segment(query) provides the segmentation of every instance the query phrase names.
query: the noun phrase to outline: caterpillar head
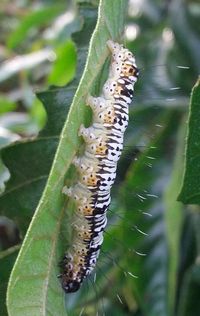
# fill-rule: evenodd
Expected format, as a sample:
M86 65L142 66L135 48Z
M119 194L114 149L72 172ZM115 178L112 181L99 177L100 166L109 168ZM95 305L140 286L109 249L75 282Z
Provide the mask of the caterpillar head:
M79 281L75 280L71 280L67 274L63 274L62 277L62 281L61 279L62 286L65 292L68 293L72 293L78 291L78 290L80 287L81 283Z
M64 272L60 275L59 276L61 279L61 283L63 288L66 293L69 293L76 292L80 287L82 280L79 276L79 278L77 278L78 274L77 269L74 269L74 264L73 266L74 260L74 256L71 255L72 254L67 254L64 258L61 264L63 271Z

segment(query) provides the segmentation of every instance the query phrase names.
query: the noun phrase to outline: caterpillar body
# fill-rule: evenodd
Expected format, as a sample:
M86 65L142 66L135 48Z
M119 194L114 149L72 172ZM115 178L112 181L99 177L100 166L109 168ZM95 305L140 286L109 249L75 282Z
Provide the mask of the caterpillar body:
M110 40L107 43L108 47L112 54L112 60L109 72L108 78L103 87L103 91L101 97L96 97L88 96L87 103L91 108L93 112L93 124L88 129L81 125L78 136L82 136L85 142L85 151L83 157L75 157L73 162L79 173L79 182L70 188L64 187L62 192L74 199L76 204L76 209L74 217L73 232L73 244L65 255L61 265L62 269L61 280L62 286L66 293L77 291L84 279L91 273L95 266L103 240L103 234L107 221L106 213L110 203L110 191L116 177L117 161L119 160L123 147L123 137L128 124L128 118L129 106L133 97L133 88L138 76L138 71L133 54L121 45Z

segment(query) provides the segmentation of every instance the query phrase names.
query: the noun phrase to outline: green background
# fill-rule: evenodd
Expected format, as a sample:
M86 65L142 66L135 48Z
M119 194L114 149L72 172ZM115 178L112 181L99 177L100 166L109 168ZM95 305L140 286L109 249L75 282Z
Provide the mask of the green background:
M200 87L197 81L190 100L191 92L200 71L200 29L199 25L200 11L199 2L178 0L170 1L102 1L98 8L98 1L56 1L15 1L1 1L0 8L0 61L0 143L2 160L0 164L0 250L0 308L2 316L8 315L6 304L6 290L10 273L20 248L20 253L11 277L7 294L8 311L10 316L71 315L104 315L169 316L173 315L184 316L200 315L199 296L200 290L199 247L199 183L200 167L199 162L200 146L199 135ZM76 134L81 123L90 124L91 112L85 105L85 99L88 93L99 95L107 74L110 60L105 41L110 38L121 41L135 54L140 73L133 102L130 108L130 121L125 137L124 149L118 168L118 175L112 191L112 201L108 215L108 225L102 250L96 270L97 278L94 283L95 275L91 276L78 293L65 296L56 277L59 272L58 263L70 242L71 216L75 206L60 193L64 184L71 185L77 177L75 170L70 166L73 156L82 150L82 142ZM29 226L28 233L22 248L20 247Z

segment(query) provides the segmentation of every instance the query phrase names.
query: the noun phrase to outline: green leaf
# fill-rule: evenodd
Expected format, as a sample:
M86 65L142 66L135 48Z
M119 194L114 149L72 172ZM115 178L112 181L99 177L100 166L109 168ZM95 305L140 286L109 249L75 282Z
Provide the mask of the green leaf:
M46 125L37 138L25 140L14 144L6 148L2 152L2 156L5 164L9 170L11 175L11 179L7 184L6 190L0 198L0 206L1 214L5 215L15 220L21 232L22 236L24 236L33 213L37 205L42 192L46 183L55 153L58 143L60 134L71 102L76 89L76 85L83 69L86 56L87 46L79 51L79 60L77 68L77 78L66 87L62 88L52 87L49 91L37 93L39 98L43 103L48 117ZM83 27L87 29L88 37L85 37L85 45L87 45L89 38L94 26L95 15L92 10L87 9L83 13L87 21ZM75 33L73 38L76 38Z
M56 6L52 6L38 10L27 15L26 16L20 23L18 27L12 32L8 38L7 42L7 46L11 49L15 48L24 41L24 39L27 35L27 33L31 31L34 28L45 25L48 23L61 13L63 9L63 6L57 5Z
M8 181L9 177L9 173L6 167L3 164L1 159L0 161L0 194L3 193L4 189L5 191L5 182Z
M200 234L199 230L200 220L200 214L196 211L199 208L193 205L190 212L187 217L187 226L184 231L184 235L182 239L182 246L184 253L182 257L181 267L179 273L181 277L179 281L179 299L177 308L179 316L184 316L191 315L189 316L199 315L200 311L199 297L200 283L200 264L199 260L200 248Z
M0 300L1 312L1 316L7 316L6 301L6 297L7 281L9 277L11 270L15 260L16 260L17 254L20 247L21 246L17 245L10 248L0 252L0 273L1 277L0 288Z
M175 303L177 287L177 277L179 265L179 249L181 237L182 232L183 222L185 215L182 208L182 203L175 201L180 188L182 175L183 165L184 144L185 136L185 117L183 118L176 141L177 146L176 148L175 159L172 173L171 178L164 196L164 200L166 207L165 217L166 227L166 238L168 243L169 255L168 288L169 298L169 306L172 314L175 309Z
M180 193L177 199L185 204L200 204L200 187L199 183L200 173L200 80L198 80L194 87L192 91L190 105L190 109L188 127L188 132L186 148L185 168L184 175L183 185Z
M14 110L16 108L16 104L13 101L9 100L6 96L2 95L0 95L0 116L3 113Z
M173 152L168 152L168 144L176 132L177 124L177 112L170 113L164 112L162 120L160 116L160 124L167 127L157 132L157 136L149 148L136 163L132 165L128 171L126 180L123 186L124 196L123 200L125 205L125 221L138 228L140 231L135 230L135 236L132 234L127 234L127 227L124 232L124 244L130 249L146 255L139 255L128 253L123 261L127 261L125 266L127 270L138 277L129 279L129 285L137 300L140 307L145 315L154 316L154 315L165 316L170 315L169 311L168 284L168 247L166 237L165 219L164 214L166 206L163 197L163 191L164 193L171 174ZM152 160L152 166L148 165ZM147 212L149 216L145 215Z
M198 261L193 265L192 266L184 275L184 280L180 297L180 303L178 316L194 316L199 315L200 311L199 293L200 289L200 265Z
M56 60L53 65L53 68L48 78L48 82L49 84L58 85L63 85L69 82L74 77L76 56L75 49L73 42L69 41L65 43L61 45L60 44L56 50L55 48L55 52L57 56Z
M73 36L76 40L79 49L78 50L79 60L77 68L77 78L65 88L60 88L52 87L49 91L39 93L38 96L43 103L48 117L47 124L44 129L37 138L26 140L11 145L3 150L2 154L4 162L10 171L11 177L6 187L6 191L0 196L0 213L12 218L17 224L23 238L29 223L43 191L55 153L59 138L73 95L75 92L77 82L79 79L84 66L87 50L87 46L96 21L96 12L92 9L89 8L81 10L85 22L83 30L86 29L87 33L82 32L85 36L85 46L80 48L78 41L79 38L78 33ZM5 181L8 180L8 172L4 166L0 165L1 185L1 190Z
M111 38L119 41L121 35L124 27L124 13L126 6L126 1L118 0L114 2L109 2L104 0L100 2L99 9L99 15L97 25L92 37L85 69L77 91L74 97L71 108L64 127L47 184L26 236L22 247L11 276L9 284L7 302L10 316L25 315L66 315L63 297L63 293L58 278L57 280L58 269L57 265L65 248L64 241L60 236L61 225L66 218L66 210L69 215L71 209L62 193L62 189L64 185L67 171L69 169L72 160L80 145L80 140L78 136L78 130L81 124L88 113L88 109L84 106L86 97L93 87L96 76L100 71L109 53L106 45L106 41ZM85 45L85 36L80 36L80 43L82 50ZM93 19L93 13L91 10L87 25L91 26ZM84 30L83 35L87 35L90 28ZM41 153L37 164L42 163ZM67 227L65 230L67 236Z
M198 52L200 48L199 36L196 32L196 27L194 28L194 32L190 26L190 22L191 16L189 20L188 17L188 7L185 3L180 0L174 0L170 9L171 9L171 25L173 30L176 37L177 42L180 46L181 50L180 55L184 56L184 60L186 55L189 62L190 67L193 67L195 75L199 75L198 74L200 70L200 65ZM185 39L186 38L189 40L185 41Z

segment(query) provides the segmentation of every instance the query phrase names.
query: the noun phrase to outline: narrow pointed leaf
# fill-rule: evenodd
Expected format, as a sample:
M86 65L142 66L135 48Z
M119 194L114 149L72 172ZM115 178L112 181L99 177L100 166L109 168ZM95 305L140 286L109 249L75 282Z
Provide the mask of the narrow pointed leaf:
M126 229L124 233L124 242L128 248L133 250L133 255L130 251L126 258L126 269L138 278L130 278L129 285L133 292L144 315L153 316L155 315L166 316L170 315L169 307L168 288L168 247L166 237L166 231L164 214L166 205L163 197L169 178L172 167L173 151L168 153L168 144L176 132L177 117L177 113L164 113L163 122L168 122L167 127L160 131L151 146L137 162L128 171L124 186L124 196L126 216L125 220L136 228L132 234L127 235ZM151 156L155 159L152 163L152 167L149 163ZM134 255L134 251L138 252L143 255ZM126 198L127 192L131 192L130 196Z
M58 279L57 278L58 270L57 266L65 247L61 238L62 223L66 217L66 210L68 214L70 210L70 204L67 208L66 200L62 193L62 189L64 185L67 171L69 169L72 160L80 145L80 141L78 137L78 129L86 116L88 109L84 107L86 97L91 91L96 76L100 71L109 53L106 45L106 41L111 38L115 40L119 40L123 30L124 22L124 10L126 7L126 1L118 0L114 2L105 1L100 1L97 25L92 37L85 69L79 86L75 95L66 121L61 135L60 140L48 181L42 197L27 233L22 247L11 276L8 291L8 298L7 300L9 315L21 316L26 315L66 315L64 301L64 296ZM67 228L65 228L66 233L67 235Z
M199 183L200 175L200 80L198 80L194 87L192 91L190 105L190 109L188 127L188 132L186 148L185 168L184 175L183 185L180 193L177 199L185 204L200 204L200 187Z

